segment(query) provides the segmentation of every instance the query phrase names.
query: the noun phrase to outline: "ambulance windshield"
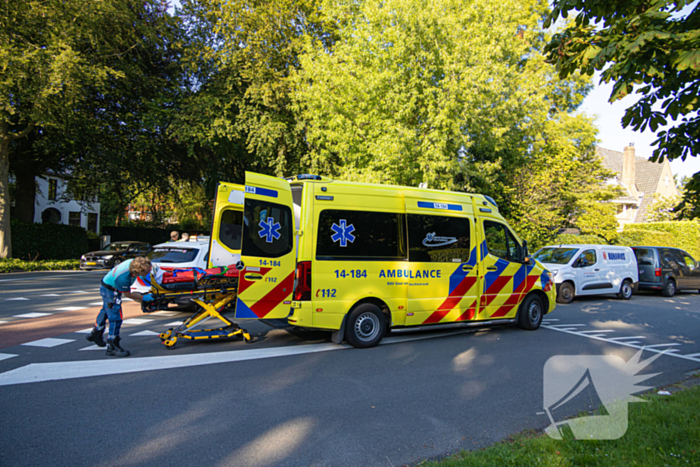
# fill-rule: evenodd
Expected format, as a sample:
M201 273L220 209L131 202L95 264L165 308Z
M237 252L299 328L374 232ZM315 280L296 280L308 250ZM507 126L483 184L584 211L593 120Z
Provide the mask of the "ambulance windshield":
M574 248L554 248L549 247L541 249L533 255L535 259L543 263L558 264L568 264L574 256L580 249Z

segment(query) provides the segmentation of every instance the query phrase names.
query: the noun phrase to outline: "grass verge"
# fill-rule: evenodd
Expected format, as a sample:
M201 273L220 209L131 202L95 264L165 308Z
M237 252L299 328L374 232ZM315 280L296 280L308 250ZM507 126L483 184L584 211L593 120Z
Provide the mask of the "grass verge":
M19 271L39 271L62 270L75 270L79 269L79 260L55 260L27 261L13 258L11 259L0 259L0 273L14 272Z
M671 395L648 394L641 397L648 403L629 403L629 429L621 439L608 441L592 441L576 440L572 437L559 441L550 438L546 435L532 432L521 433L490 447L477 451L463 451L449 458L421 463L422 467L449 467L509 465L518 466L700 466L700 385L689 389L675 392Z

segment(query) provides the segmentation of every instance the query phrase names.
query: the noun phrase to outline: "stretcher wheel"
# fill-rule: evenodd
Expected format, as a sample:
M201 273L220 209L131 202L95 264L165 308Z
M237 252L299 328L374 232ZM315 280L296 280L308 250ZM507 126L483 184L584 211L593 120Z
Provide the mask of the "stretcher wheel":
M250 334L243 332L244 342L248 344L252 343L252 339L250 335Z
M170 349L174 348L175 345L177 341L177 336L176 338L175 336L170 339L164 340L163 343L166 347L166 348Z
M164 341L170 338L172 334L172 329L169 329L169 330L160 334L159 337L162 340L160 341Z

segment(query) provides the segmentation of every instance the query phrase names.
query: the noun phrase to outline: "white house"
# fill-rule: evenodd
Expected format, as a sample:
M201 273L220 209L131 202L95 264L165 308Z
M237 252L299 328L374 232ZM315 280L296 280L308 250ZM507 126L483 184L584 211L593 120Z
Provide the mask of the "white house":
M55 223L79 226L99 234L99 225L100 205L97 196L90 200L78 201L71 198L66 192L67 182L65 178L50 171L42 177L36 177L37 189L35 199L35 208L34 223Z

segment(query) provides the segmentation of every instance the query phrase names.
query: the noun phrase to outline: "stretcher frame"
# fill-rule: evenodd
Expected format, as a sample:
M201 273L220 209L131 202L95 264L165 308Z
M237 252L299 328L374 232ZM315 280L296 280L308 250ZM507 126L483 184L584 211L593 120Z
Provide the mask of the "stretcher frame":
M148 304L152 311L166 309L169 302L189 296L198 307L197 311L179 326L171 328L158 335L166 348L173 349L179 338L191 340L203 340L226 339L241 335L246 343L253 341L247 330L242 328L235 323L223 316L223 311L237 298L238 278L232 278L228 281L221 281L222 276L207 276L198 279L196 275L193 285L190 289L171 290L159 284L152 275L150 292L154 300ZM221 322L224 326L208 329L193 329L198 325L203 323L213 318Z

